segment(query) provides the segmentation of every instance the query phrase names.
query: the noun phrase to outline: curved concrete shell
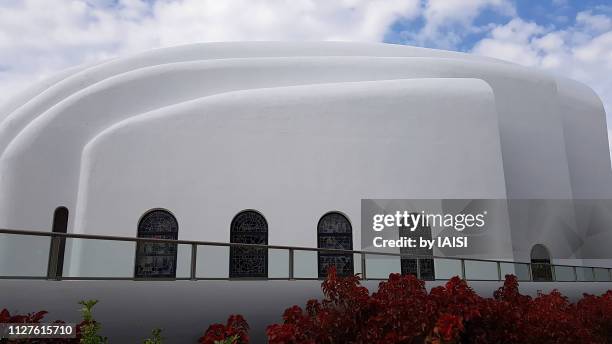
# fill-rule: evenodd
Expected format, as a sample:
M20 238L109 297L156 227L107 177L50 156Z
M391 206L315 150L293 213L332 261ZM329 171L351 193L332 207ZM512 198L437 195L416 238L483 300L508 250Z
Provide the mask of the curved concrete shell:
M200 44L162 49L70 70L32 87L0 110L0 227L49 231L54 210L61 205L69 210L68 232L134 236L139 219L148 209L163 208L171 211L180 223L179 239L228 241L231 218L244 209L256 209L264 215L269 225L269 244L316 246L316 222L326 211L341 211L353 222L354 247L359 247L360 198L398 198L608 199L612 195L609 153L604 109L597 95L583 84L510 63L459 53L393 45L345 43L259 43ZM542 228L540 233L513 231L502 242L513 241L511 246L491 248L524 259L533 243L552 239L544 235L550 229ZM597 234L607 241L611 236L608 232Z

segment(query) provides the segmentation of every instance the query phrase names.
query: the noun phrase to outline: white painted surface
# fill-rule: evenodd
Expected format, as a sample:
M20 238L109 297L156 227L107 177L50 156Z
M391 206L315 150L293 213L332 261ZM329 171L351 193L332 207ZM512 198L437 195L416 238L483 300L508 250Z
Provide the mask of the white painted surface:
M605 113L598 98L587 87L570 80L559 80L533 69L464 54L409 47L378 44L334 43L219 43L162 49L75 70L35 88L6 107L0 121L0 227L49 230L54 209L62 204L70 209L69 232L135 236L137 220L148 208L168 207L178 217L180 239L227 241L231 218L242 209L259 209L269 222L271 244L315 246L317 219L329 210L341 210L350 216L354 226L355 247L359 247L359 199L364 198L611 198L610 165L605 127ZM522 236L511 232L514 246L497 248L524 259L523 248L533 245ZM544 244L554 245L555 226L542 230ZM585 212L579 209L571 221L584 222ZM600 234L600 249L609 243L609 233ZM521 218L523 212L511 213L511 218Z

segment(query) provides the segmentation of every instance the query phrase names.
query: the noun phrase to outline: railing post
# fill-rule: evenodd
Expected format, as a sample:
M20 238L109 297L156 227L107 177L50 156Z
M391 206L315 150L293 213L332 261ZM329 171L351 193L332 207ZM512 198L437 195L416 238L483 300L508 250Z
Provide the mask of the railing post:
M551 272L552 281L556 281L556 270L554 265L552 264L550 264L550 268Z
M59 257L63 253L61 249L62 243L62 238L58 237L52 235L51 238L49 254L48 263L47 279L52 280L60 280L62 272L59 271L60 265L60 261L63 261L63 257Z
M528 265L528 269L529 281L533 281L533 278L532 265L530 262Z
M593 281L596 281L596 276L595 269L596 268L592 267L591 268L593 279Z
M461 273L462 279L466 280L465 262L465 260L464 259L460 259L461 267Z
M196 274L197 254L197 244L191 244L191 252L190 271L190 280L196 280Z
M577 268L576 266L573 266L574 280L576 282L578 281Z
M362 276L362 280L367 280L366 269L366 256L364 252L362 252L361 255L361 260Z
M288 269L289 267L288 276L289 280L294 280L294 250L295 249L291 248L289 250L289 264Z
M417 273L416 275L418 279L421 279L420 268L420 259L418 258L416 258L416 273Z
M498 277L498 281L502 281L501 264L501 262L499 261L497 261L497 267Z

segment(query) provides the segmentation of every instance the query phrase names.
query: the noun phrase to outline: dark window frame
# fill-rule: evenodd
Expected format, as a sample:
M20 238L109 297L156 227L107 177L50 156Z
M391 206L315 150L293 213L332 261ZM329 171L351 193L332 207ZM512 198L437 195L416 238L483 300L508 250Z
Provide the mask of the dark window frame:
M243 278L264 279L268 278L269 268L268 248L252 248L235 246L231 246L229 257L229 278ZM269 228L267 219L261 212L254 209L244 209L236 214L233 218L230 224L230 243L250 243L267 245L269 236ZM239 260L243 257L251 255L262 260L262 265L251 271L245 271L240 266ZM253 231L244 231L240 232L236 230L245 223L237 223L242 220L248 221L248 216L255 217L256 221L263 222L263 230ZM239 240L241 235L243 240Z
M134 278L139 279L176 279L177 266L178 244L162 243L154 243L138 242L136 245L134 265ZM137 237L142 238L156 238L174 240L178 239L179 224L175 215L167 209L163 208L154 208L145 212L138 221L137 230ZM139 258L148 257L159 257L164 256L173 257L171 269L169 273L155 274L150 274L139 272ZM173 231L167 231L155 232L149 231L144 228L144 222L150 219L150 217L158 214L162 214L174 224L170 224L177 229ZM171 250L170 254L165 253L147 254L148 249L154 250L162 248L165 250Z
M345 247L342 249L353 250L353 229L352 224L348 216L339 211L329 211L321 216L317 224L317 248L338 248L339 244L331 245L337 247L322 247L322 238L341 238L348 239L349 247ZM327 268L324 264L325 260L340 260L344 259L348 261L346 269L337 269L338 276L350 276L354 275L354 254L350 253L345 254L341 253L327 253L319 251L317 253L317 268L318 278L322 279L326 277ZM339 216L346 221L348 228L348 232L342 232L322 233L322 223L328 216Z
M418 258L400 257L400 270L402 275L412 275L420 277L423 280L435 280L435 265L433 257L433 249L417 248L412 248L400 247L400 254L412 254L420 256L432 256L432 258ZM432 229L428 226L424 227L420 226L413 231L401 225L398 229L399 237L409 237L419 240L419 238L424 237L429 240L432 240L433 236ZM418 267L418 274L417 271L417 265Z
M530 258L532 278L533 281L553 281L553 274L551 262L551 256L550 251L547 246L540 243L533 245L530 251ZM537 248L542 248L547 257L540 258L538 257L534 258L534 253Z

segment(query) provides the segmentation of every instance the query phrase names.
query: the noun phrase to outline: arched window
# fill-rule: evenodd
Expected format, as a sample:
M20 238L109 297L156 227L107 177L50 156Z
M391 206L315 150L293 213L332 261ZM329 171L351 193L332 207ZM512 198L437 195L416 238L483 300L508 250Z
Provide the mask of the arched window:
M155 243L139 242L136 247L135 274L135 278L176 278L177 249L177 244L165 243ZM169 211L161 209L155 209L149 211L143 215L138 224L138 238L150 238L178 240L178 223L176 219Z
M67 233L67 229L69 212L67 208L62 206L61 206L57 208L56 208L54 212L52 230L53 232L66 233Z
M548 249L544 245L540 244L535 244L532 248L530 256L531 257L531 261L532 277L533 281L552 281L552 268L550 259L550 255Z
M434 280L435 278L434 260L426 258L418 258L418 268L419 274L417 275L417 258L409 258L401 257L401 274L406 275L411 274L417 276L424 280ZM419 242L420 238L431 240L432 236L431 228L419 226L412 232L409 227L399 226L399 233L400 237L412 238ZM421 256L433 256L433 249L423 248L417 247L413 248L407 247L400 247L400 253Z
M65 247L66 238L54 238L51 242L51 247L50 249L51 255L48 268L48 276L53 278L62 277ZM53 217L52 228L52 232L57 233L67 233L69 212L66 207L60 206L55 209Z
M353 250L352 239L352 227L348 219L342 214L338 212L329 212L321 217L317 225L318 247L320 248ZM349 253L336 253L320 251L318 254L318 275L320 279L326 277L327 269L331 266L335 266L338 276L349 276L354 274L353 254Z
M266 248L240 247L230 247L230 257L229 278L236 278L247 277L252 278L266 278L268 275L268 253ZM230 243L237 243L268 245L268 225L266 220L259 212L252 210L246 210L237 214L232 221L230 227Z

